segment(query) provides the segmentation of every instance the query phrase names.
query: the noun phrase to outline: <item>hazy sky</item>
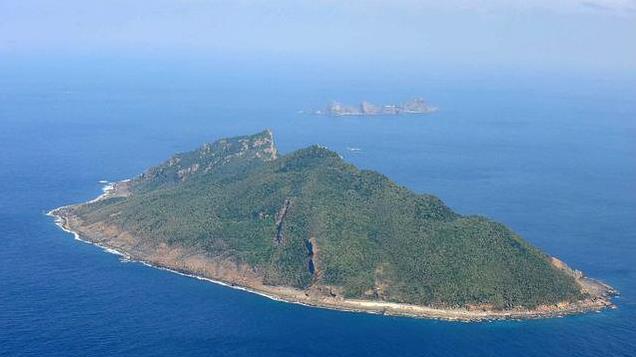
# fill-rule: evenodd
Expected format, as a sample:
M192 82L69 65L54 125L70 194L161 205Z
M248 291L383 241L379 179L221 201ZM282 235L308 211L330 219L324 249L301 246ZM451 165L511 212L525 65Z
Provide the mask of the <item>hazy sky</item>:
M394 63L403 62L454 66L500 66L529 68L629 71L636 71L636 0L534 0L522 1L504 0L482 1L447 0L440 1L392 0L381 1L345 0L270 0L264 1L220 0L0 0L0 58L32 56L43 59L56 56L198 56L203 57L228 56L282 58L320 58L326 61Z

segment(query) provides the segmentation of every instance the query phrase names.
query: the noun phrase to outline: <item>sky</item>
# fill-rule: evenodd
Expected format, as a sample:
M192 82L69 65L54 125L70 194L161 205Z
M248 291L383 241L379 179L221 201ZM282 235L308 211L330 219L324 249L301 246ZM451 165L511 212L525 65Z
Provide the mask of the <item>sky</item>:
M367 0L136 0L0 0L0 59L25 58L43 60L68 57L169 58L220 58L243 60L318 61L368 66L445 66L449 68L493 68L614 72L636 72L636 0L478 0L474 1L458 0L430 1L402 0L379 1Z

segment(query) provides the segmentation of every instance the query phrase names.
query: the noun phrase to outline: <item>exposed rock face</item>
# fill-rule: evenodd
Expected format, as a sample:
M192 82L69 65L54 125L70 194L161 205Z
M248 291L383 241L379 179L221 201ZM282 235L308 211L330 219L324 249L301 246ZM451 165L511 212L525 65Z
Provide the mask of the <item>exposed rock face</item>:
M557 268L578 279L583 277L583 273L580 271L571 268L562 261L555 257L551 257L550 260L551 264Z
M274 142L272 130L267 129L263 137L254 141L254 147L258 148L262 148L262 153L257 151L256 156L266 161L270 161L274 160L278 158L278 153Z
M320 249L317 241L315 237L311 237L305 242L307 250L308 260L307 266L309 271L313 276L313 280L314 284L322 282L322 276L323 272L320 265L319 259L320 259L319 255Z
M282 243L284 239L283 232L283 228L284 220L286 216L290 206L291 202L289 199L285 199L282 207L277 214L276 219L276 235L274 241L277 245L278 244Z
M400 105L392 104L379 106L364 100L358 107L347 105L337 102L333 102L323 110L315 111L313 114L333 116L363 116L386 115L417 114L427 114L437 111L436 107L429 106L422 98L415 98Z
M591 299L601 299L608 298L617 294L618 292L610 286L599 281L586 277L583 272L570 267L562 261L555 257L551 257L550 260L551 264L574 278L581 288L584 293L590 296Z
M198 171L199 167L199 163L196 163L187 168L178 170L177 174L179 178L183 181L189 176L194 173Z

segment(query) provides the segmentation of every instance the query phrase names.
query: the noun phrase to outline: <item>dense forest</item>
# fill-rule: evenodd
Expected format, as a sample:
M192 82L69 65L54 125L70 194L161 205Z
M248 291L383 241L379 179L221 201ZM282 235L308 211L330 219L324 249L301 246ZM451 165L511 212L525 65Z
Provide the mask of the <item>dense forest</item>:
M573 278L552 266L545 255L503 225L482 217L458 215L435 196L415 193L394 183L379 173L358 169L324 147L312 146L282 156L276 151L271 132L265 131L255 135L220 140L192 152L176 155L166 162L143 173L131 182L131 196L117 197L80 206L76 213L88 222L103 222L116 225L142 239L188 246L214 257L221 256L252 265L267 284L290 286L303 289L313 286L334 286L346 297L413 303L441 307L458 307L473 304L486 304L501 309L519 306L529 307L581 298L581 292Z

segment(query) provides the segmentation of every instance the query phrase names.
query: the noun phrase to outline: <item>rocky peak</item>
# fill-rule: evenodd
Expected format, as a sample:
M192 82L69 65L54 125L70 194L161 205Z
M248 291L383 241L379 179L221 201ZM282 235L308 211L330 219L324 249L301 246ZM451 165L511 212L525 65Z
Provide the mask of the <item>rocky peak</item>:
M137 183L142 184L154 181L158 185L169 184L184 181L195 175L205 174L236 160L253 160L272 161L278 157L278 152L275 146L272 131L268 129L253 135L221 139L211 143L207 143L193 151L177 154L162 164L146 171L138 178Z

